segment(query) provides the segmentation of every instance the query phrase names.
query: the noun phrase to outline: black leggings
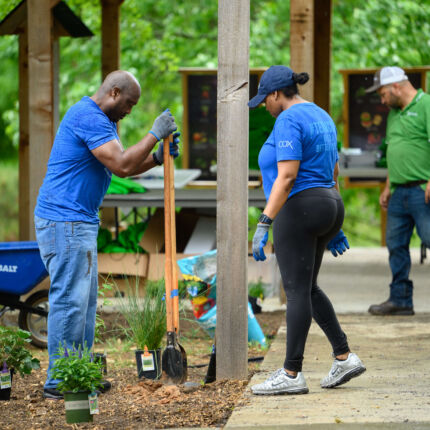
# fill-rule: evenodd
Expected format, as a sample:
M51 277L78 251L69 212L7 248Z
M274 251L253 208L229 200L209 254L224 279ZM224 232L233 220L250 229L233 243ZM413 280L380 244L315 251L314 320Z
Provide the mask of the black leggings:
M312 318L313 317L329 339L335 355L339 355L349 351L346 335L341 328L330 300L317 285L317 278L326 245L338 232L342 225L344 217L344 207L341 197L335 188L312 188L303 191L293 196L284 204L276 218L273 225L274 248L287 298L287 349L284 367L288 370L301 372L305 345Z

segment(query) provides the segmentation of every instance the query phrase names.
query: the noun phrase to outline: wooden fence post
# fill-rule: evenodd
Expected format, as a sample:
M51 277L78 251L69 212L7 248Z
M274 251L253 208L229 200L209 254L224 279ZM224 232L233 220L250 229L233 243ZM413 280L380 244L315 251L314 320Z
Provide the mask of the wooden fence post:
M108 74L120 68L120 7L124 0L101 0L102 23L101 24L102 41L101 54L102 82ZM101 208L101 222L103 227L110 227L116 225L117 208ZM120 134L118 123L118 134Z
M217 277L217 327L216 331L217 353L217 378L246 379L248 371L247 358L247 248L248 226L248 154L249 114L247 104L249 97L249 46L250 0L218 0L218 67L217 100Z
M302 87L300 87L300 95L308 101L314 101L314 34L314 0L290 0L290 7L290 61L291 67L296 73L307 72L310 76L310 80Z
M29 79L29 162L28 166L29 172L29 201L30 219L29 238L34 240L35 236L32 214L35 206L39 190L44 178L53 140L54 131L53 116L54 95L53 76L53 19L51 11L51 0L27 0L28 49L29 59L28 67Z

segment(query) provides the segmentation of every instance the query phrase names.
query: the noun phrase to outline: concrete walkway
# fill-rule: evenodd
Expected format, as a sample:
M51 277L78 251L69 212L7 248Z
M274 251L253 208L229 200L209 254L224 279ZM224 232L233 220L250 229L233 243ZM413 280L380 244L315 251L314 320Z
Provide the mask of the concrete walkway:
M240 405L236 407L225 428L298 429L385 429L430 429L430 264L427 259L423 265L419 265L419 250L412 250L413 266L412 275L415 285L415 308L417 315L410 317L374 317L367 313L368 305L387 299L390 274L387 263L387 252L384 248L371 249L353 249L340 258L325 257L319 283L329 296L338 312L341 324L348 337L351 349L359 354L367 369L364 374L335 389L323 390L318 383L329 371L332 362L331 349L322 331L313 322L308 338L303 369L310 392L306 395L294 396L253 396L248 388ZM284 358L286 327L282 326L272 344L258 373L252 378L250 385L262 382L273 371L282 366ZM263 306L263 312L279 308L279 301L272 298Z

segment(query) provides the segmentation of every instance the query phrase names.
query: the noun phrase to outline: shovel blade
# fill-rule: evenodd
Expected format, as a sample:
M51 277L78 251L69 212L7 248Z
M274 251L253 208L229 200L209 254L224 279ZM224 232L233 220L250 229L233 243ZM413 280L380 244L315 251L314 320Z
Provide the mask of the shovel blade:
M172 332L167 332L167 345L162 356L162 368L163 374L162 378L165 383L170 384L180 384L186 381L187 377L187 359L185 351L182 346L178 344L176 333Z

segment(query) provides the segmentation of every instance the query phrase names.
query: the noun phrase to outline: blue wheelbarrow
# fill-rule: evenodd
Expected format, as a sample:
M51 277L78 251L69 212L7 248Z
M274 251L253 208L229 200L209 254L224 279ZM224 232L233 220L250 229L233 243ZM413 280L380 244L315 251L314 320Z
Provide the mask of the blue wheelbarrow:
M47 289L38 291L29 296L25 301L20 301L20 296L27 294L49 275L48 274L41 259L37 242L31 241L25 242L6 242L0 243L0 317L6 312L10 310L19 310L18 324L21 329L29 331L31 334L32 343L37 346L43 348L47 347L47 319L49 308L48 296L49 290Z

